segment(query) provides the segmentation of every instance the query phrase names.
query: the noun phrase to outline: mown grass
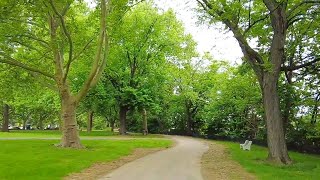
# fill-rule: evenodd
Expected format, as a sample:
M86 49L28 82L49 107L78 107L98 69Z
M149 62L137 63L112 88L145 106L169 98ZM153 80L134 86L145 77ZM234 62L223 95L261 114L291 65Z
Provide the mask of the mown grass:
M57 138L62 136L61 131L57 130L10 130L10 132L0 132L0 138L21 138L19 137L28 138ZM120 137L119 134L120 133L108 131L91 131L93 132L80 131L79 134L83 137L105 137L103 136L110 137ZM124 137L146 138L151 138L155 137L158 138L162 137L161 135L151 134L144 136L140 133L132 133Z
M0 180L19 179L29 180L46 179L59 179L73 172L78 172L89 167L93 164L99 162L108 162L129 154L136 148L150 148L169 147L173 143L169 140L163 139L150 140L152 139L134 139L130 140L83 140L82 143L88 148L79 150L71 149L58 148L52 145L60 142L57 140L0 140Z
M265 180L319 180L320 178L320 156L316 155L312 155L299 153L295 152L288 152L293 161L293 165L277 165L271 164L266 161L267 153L267 148L259 146L253 145L251 151L244 151L240 149L238 143L227 142L223 142L219 141L218 143L220 143L228 147L229 152L234 160L239 162L247 171L255 175L258 179Z

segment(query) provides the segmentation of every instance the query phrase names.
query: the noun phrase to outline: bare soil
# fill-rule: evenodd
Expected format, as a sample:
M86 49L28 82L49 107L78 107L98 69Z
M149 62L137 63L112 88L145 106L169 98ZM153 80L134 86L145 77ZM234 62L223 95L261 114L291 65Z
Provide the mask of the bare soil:
M109 173L114 170L127 163L135 160L145 156L152 153L165 149L166 148L158 148L146 149L138 148L140 149L135 149L133 153L127 156L121 158L117 160L105 163L97 163L86 169L85 169L78 173L73 173L64 178L66 180L93 180L97 179L102 176Z
M202 175L204 180L231 180L239 179L252 180L257 179L256 177L249 173L244 170L240 165L240 164L231 159L230 155L227 150L224 146L213 142L211 142L205 141L208 143L209 149L206 153L203 154L201 162L202 165L201 170Z

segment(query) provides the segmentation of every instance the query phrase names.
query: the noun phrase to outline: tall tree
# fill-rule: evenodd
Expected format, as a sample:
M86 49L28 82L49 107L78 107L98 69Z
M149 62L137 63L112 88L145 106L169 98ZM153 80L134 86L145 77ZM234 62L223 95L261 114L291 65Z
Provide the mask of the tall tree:
M292 163L288 153L285 139L283 123L280 108L280 102L277 90L278 81L280 76L282 65L286 57L285 53L288 29L298 27L297 24L301 23L307 17L314 17L313 14L318 14L319 8L319 1L284 1L266 0L260 1L256 0L236 1L214 0L197 0L204 11L213 21L224 23L234 35L240 46L247 62L251 65L258 79L262 93L265 113L265 117L267 128L267 137L269 153L267 158L271 161L279 163L288 164ZM261 45L257 50L249 44L249 39L256 37Z
M126 14L123 19L120 28L112 35L113 41L111 45L109 67L106 73L108 78L117 92L116 97L119 107L120 133L125 135L126 129L126 117L129 110L133 110L139 106L140 109L146 108L146 104L150 98L150 89L147 83L151 83L155 78L162 76L160 72L168 60L182 57L185 51L194 47L194 43L189 35L185 35L182 24L176 18L172 10L161 13L149 3L141 3Z
M101 0L100 5L100 18L99 35L96 44L96 50L89 73L78 92L72 92L70 85L72 81L69 76L72 69L71 66L74 61L80 58L92 40L87 41L82 49L78 47L81 45L74 43L75 39L79 40L81 38L75 38L78 29L75 26L77 23L71 21L76 21L79 14L75 13L74 9L79 7L76 2L70 1L61 1L57 2L51 1L21 1L17 2L5 1L5 6L0 7L10 7L1 12L1 27L0 32L4 32L6 38L1 40L0 63L4 63L24 69L37 76L43 76L47 82L53 82L60 97L61 103L61 114L63 121L63 134L60 146L64 147L81 148L82 146L78 135L77 124L75 116L77 107L80 101L86 94L90 88L96 85L105 67L108 48L108 43L107 26L106 22L110 1ZM88 11L80 13L83 18ZM8 29L14 30L8 33ZM15 29L20 26L22 29ZM79 46L75 49L75 44ZM44 70L44 66L47 66L46 70ZM44 59L46 61L38 61Z

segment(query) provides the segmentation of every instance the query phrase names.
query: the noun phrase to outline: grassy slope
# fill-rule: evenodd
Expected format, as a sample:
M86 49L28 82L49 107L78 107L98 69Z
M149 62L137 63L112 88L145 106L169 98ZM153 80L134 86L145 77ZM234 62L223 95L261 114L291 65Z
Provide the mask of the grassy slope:
M171 145L171 140L158 140L136 139L134 140L85 140L81 142L88 148L80 150L58 148L51 145L60 142L57 140L17 140L13 141L7 140L0 140L0 179L22 179L26 180L47 179L60 179L68 174L72 172L77 172L97 162L105 162L114 160L129 154L136 148L143 148L166 147Z
M320 179L320 156L314 155L303 154L294 152L290 152L290 156L294 162L292 165L286 166L278 166L269 164L265 160L267 156L267 148L262 147L253 145L251 151L244 151L240 149L238 143L224 142L218 142L227 146L232 158L237 161L249 172L254 174L259 178L257 179L267 180L271 179L275 180L279 179L284 180L288 179L293 180L316 180Z

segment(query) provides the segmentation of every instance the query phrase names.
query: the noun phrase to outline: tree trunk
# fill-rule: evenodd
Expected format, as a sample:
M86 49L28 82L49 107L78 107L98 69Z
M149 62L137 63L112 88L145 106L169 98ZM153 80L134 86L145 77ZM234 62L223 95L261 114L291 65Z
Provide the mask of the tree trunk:
M285 106L283 114L283 124L284 130L283 128L284 134L285 135L286 135L288 124L289 126L290 117L291 113L291 109L293 105L292 100L292 96L291 92L286 92L285 97ZM291 88L291 84L289 85L290 87L288 88Z
M188 136L192 136L192 118L190 113L188 113L187 118L187 134Z
M91 132L92 131L93 121L93 112L91 109L88 113L87 128L87 132Z
M40 130L43 130L44 129L43 124L44 116L40 114L39 118L39 122L38 126Z
M126 133L126 116L128 109L128 108L129 107L125 106L120 105L119 117L120 121L120 129L119 131L120 135L125 135Z
M277 90L277 86L278 76L273 72L265 72L263 79L263 86L262 86L264 106L267 129L267 138L269 154L268 155L268 160L277 163L282 163L287 164L292 163L288 155L287 147L286 145L283 124L280 108L280 102Z
M9 127L9 106L8 104L4 104L3 107L3 119L2 128L2 132L9 132L8 125Z
M27 119L24 119L23 122L23 130L26 130L26 124L29 118L29 114L27 117Z
M115 124L115 120L113 120L115 119L111 120L110 124L111 128L111 132L114 132Z
M76 104L72 97L71 97L67 95L63 94L61 98L61 108L62 112L61 116L62 120L62 138L61 142L59 146L64 147L78 148L82 148L83 146L81 145L78 131L77 127L76 116Z
M191 109L188 102L185 103L186 107L186 112L187 118L186 116L187 120L187 130L186 132L188 136L192 136L192 112L190 112L191 110L189 109Z
M143 109L142 111L143 125L143 135L148 135L148 131L147 118L147 113L146 109Z
M315 103L313 108L311 120L311 124L316 124L318 115L318 103L320 99L320 95L318 91L318 94L316 98L315 99Z

